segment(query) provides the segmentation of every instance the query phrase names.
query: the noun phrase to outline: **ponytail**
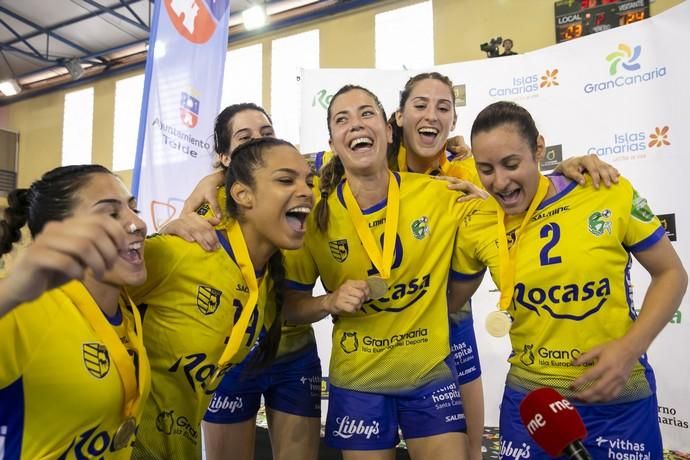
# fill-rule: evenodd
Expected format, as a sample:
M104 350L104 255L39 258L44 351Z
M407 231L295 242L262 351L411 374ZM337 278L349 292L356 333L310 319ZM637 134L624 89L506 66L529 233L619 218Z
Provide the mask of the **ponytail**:
M398 156L402 142L403 130L397 123L396 118L396 111L388 118L388 122L392 130L392 142L388 144L387 155L389 168L394 171L399 171Z
M29 197L30 189L14 189L8 196L8 206L4 212L4 219L0 221L0 255L8 253L12 250L12 246L21 239L21 230L27 222L29 211Z
M342 162L338 156L334 156L331 161L322 167L320 171L320 185L319 190L321 195L320 199L315 208L317 228L322 232L326 231L328 227L329 215L328 198L331 193L341 181L344 175L344 168Z

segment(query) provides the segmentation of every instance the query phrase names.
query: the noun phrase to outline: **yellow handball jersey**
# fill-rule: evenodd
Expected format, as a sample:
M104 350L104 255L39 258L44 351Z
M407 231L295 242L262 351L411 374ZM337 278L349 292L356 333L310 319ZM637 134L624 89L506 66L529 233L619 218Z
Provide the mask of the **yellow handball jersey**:
M0 319L0 335L3 344L0 350L0 459L130 459L134 438L129 446L114 451L113 438L123 419L124 393L118 370L105 345L69 297L59 288L47 292L34 301L18 306ZM148 395L150 381L146 353L138 348L132 308L121 301L119 315L109 320L133 359L144 399ZM142 405L135 415L139 419Z
M589 178L587 184L581 187L561 176L549 176L559 191L556 195L543 201L528 224L519 240L513 299L508 311L514 320L510 332L512 347L508 385L528 392L540 386L553 386L569 398L575 394L569 388L570 384L588 368L582 366L572 366L571 361L592 348L623 336L636 319L629 275L632 253L646 249L658 242L664 235L664 230L644 199L640 197L629 182L623 178L610 189L594 189ZM492 198L463 221L458 237L464 242L459 256L453 263L454 271L471 276L488 265L495 283L500 286L497 241L497 203ZM651 395L650 383L653 377L645 355L634 368L622 394L616 401L635 400ZM524 216L512 216L506 223L507 241L511 246Z
M477 172L474 159L472 155L459 159L452 159L452 153L448 151L443 151L438 154L439 162L439 167L435 169L424 172L424 174L445 176L458 178L472 183L478 187L483 188ZM401 145L398 151L397 160L394 169L403 172L411 172L407 166L407 153L405 147Z
M385 394L400 394L414 390L429 382L450 377L450 373L443 360L449 355L449 330L446 292L450 266L459 219L470 209L477 205L477 200L457 204L458 193L448 190L446 182L417 174L394 173L400 184L400 208L394 258L386 296L367 301L359 313L341 315L335 320L332 337L333 343L329 375L331 383L341 388ZM326 290L331 293L347 280L363 280L377 273L363 247L344 203L342 182L328 198L330 218L327 232L323 233L316 226L314 212L308 217L305 243L302 249L285 252L287 286L292 289L311 291L319 275ZM380 243L384 231L386 204L386 200L362 212L375 239Z
M284 358L299 352L309 346L313 345L316 342L313 330L311 325L290 325L285 323L281 329L281 337L276 355L276 359ZM226 192L224 187L218 188L217 201L222 208L225 208L226 198ZM215 215L206 202L196 212L205 217L210 217ZM223 216L221 223L215 228L224 228L228 222L228 216Z
M146 284L131 289L132 297L137 304L144 304L143 315L144 343L148 352L152 371L152 386L139 429L132 459L201 459L201 439L200 424L213 393L221 378L212 379L231 331L249 297L249 292L229 244L213 252L206 252L201 246L170 235L156 235L145 240L145 258L148 274ZM230 361L238 364L255 345L262 329L275 319L275 304L267 301L271 289L270 278L261 283L256 311L250 320L241 349Z

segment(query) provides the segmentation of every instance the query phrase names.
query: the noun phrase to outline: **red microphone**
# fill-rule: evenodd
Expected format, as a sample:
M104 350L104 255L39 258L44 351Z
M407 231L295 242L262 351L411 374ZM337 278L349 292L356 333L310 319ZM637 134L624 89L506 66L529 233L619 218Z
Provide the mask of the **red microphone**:
M587 431L579 414L573 405L558 392L551 388L540 388L529 393L521 403L519 409L522 422L533 439L550 457L558 457L565 454L570 460L594 460L581 442L587 435Z

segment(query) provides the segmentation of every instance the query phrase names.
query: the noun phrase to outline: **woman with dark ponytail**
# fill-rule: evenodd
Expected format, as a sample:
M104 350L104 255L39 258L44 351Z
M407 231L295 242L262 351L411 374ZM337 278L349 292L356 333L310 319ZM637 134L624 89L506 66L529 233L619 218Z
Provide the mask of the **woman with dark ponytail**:
M302 245L305 230L304 221L312 209L311 172L306 162L290 143L273 138L262 138L245 143L232 152L226 176L224 210L227 217L216 229L222 248L208 253L199 245L171 235L157 235L147 240L149 277L145 283L131 293L138 304L145 304L145 342L151 361L153 379L151 395L145 406L132 459L201 459L201 422L212 396L226 373L250 355L256 370L265 367L275 357L280 339L283 276L281 249L296 249Z
M120 286L141 284L146 276L142 244L147 227L138 217L134 199L120 180L104 167L93 165L56 167L26 189L18 189L10 193L4 220L0 221L0 253L6 254L20 238L22 227L27 224L34 242L22 252L6 278L0 281L0 335L3 345L0 349L0 427L5 458L87 458L129 459L142 406L149 390L149 363L142 344L140 315Z

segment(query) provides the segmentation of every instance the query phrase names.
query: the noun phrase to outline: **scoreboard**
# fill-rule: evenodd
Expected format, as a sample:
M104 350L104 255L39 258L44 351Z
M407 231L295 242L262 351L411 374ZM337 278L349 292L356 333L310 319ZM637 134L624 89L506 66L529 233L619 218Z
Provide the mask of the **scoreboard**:
M649 0L557 0L554 5L555 9L555 16L556 42L559 43L586 35L606 30L638 21L650 17Z

